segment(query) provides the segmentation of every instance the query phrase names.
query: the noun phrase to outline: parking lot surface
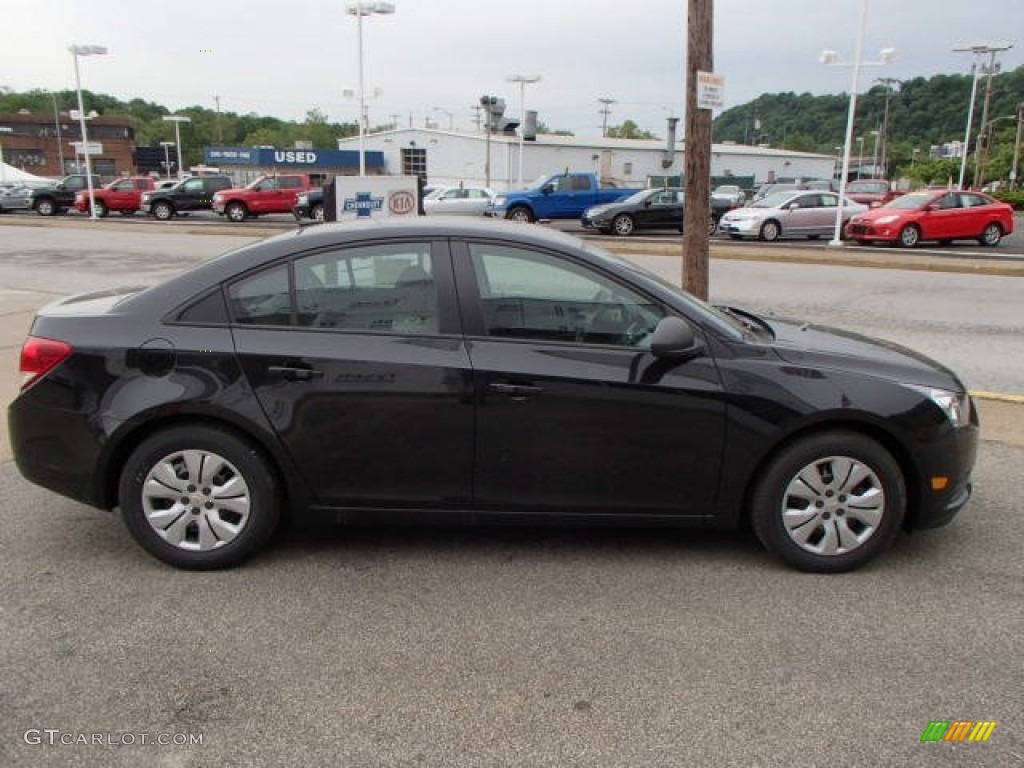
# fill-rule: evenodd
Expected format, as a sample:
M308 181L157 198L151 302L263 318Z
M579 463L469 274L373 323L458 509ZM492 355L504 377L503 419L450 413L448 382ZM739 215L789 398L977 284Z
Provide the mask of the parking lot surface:
M1019 648L1024 627L1019 492L1024 475L1024 440L1005 425L1020 422L1018 404L985 402L975 498L949 527L898 538L893 549L861 572L829 577L800 574L782 567L748 536L657 530L373 528L286 532L270 551L243 568L223 573L179 573L151 559L134 544L117 515L87 508L25 483L10 460L0 460L5 525L0 528L0 590L0 766L494 766L662 766L689 765L800 766L1007 766L1024 764L1024 677ZM10 364L25 329L17 327L45 297L76 284L130 276L155 279L222 246L205 238L186 256L164 240L133 244L123 263L108 247L86 246L77 265L73 244L40 247L41 271L5 266L33 285L5 292L0 317L0 354ZM990 720L998 722L987 743L921 743L921 734L933 720ZM201 736L192 746L141 744L136 734ZM722 286L740 294L751 280L725 274ZM59 737L95 736L105 743L62 745ZM57 732L57 744L31 743L46 730ZM878 287L870 311L878 312L887 289Z

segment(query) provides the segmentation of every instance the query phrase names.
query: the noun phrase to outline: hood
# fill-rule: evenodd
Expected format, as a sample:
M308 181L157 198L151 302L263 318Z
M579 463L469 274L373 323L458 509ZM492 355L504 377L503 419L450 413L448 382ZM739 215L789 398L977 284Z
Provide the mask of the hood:
M855 214L854 218L863 221L873 222L885 216L892 216L903 217L909 214L915 213L917 209L889 209L882 207L875 207L859 213Z
M930 358L915 351L887 341L828 327L762 317L770 326L776 336L774 347L778 355L789 363L848 371L869 376L889 378L903 383L959 391L965 390L963 384L951 370Z

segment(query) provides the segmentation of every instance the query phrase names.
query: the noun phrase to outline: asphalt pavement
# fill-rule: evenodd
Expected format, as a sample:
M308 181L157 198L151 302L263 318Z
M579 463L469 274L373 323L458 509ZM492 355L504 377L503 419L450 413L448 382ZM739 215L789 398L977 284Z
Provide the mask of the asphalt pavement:
M180 573L153 560L132 542L118 516L82 506L26 483L0 454L0 488L5 520L0 529L0 723L0 766L154 766L158 768L332 766L839 766L1024 766L1024 669L1020 662L1024 570L1019 541L1019 489L1024 481L1024 408L1012 401L980 400L984 429L973 500L949 527L898 538L893 548L861 572L825 577L788 571L747 536L686 531L408 528L354 528L286 533L267 553L239 570L215 573ZM0 290L0 404L14 395L17 349L34 309L55 293ZM990 720L998 723L987 743L921 743L922 732L934 720Z

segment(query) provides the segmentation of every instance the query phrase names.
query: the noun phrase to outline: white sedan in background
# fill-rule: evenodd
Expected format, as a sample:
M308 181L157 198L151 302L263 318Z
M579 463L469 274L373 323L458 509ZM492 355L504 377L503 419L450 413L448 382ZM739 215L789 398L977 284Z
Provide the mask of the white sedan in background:
M833 234L835 227L839 196L832 192L809 190L772 193L747 207L735 209L723 215L719 223L719 232L736 239L750 237L770 242L783 237L806 237L812 239ZM842 211L842 224L840 231L852 217L868 210L866 206L847 199Z
M495 196L495 192L485 187L460 186L462 187L443 187L435 190L423 199L424 210L427 215L454 215L483 216L491 200Z

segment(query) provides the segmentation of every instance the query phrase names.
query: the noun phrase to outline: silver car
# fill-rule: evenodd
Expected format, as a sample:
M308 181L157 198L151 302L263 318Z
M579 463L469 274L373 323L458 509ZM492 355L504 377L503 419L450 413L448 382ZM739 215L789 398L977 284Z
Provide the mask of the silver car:
M493 191L484 187L461 186L436 189L423 199L424 210L427 215L458 215L483 216L484 212L495 195Z
M839 196L832 192L809 190L773 193L747 207L733 210L723 215L719 224L719 231L735 239L749 237L771 242L783 237L804 237L814 239L834 233ZM840 231L852 217L867 210L867 207L847 199L842 209L842 224Z

